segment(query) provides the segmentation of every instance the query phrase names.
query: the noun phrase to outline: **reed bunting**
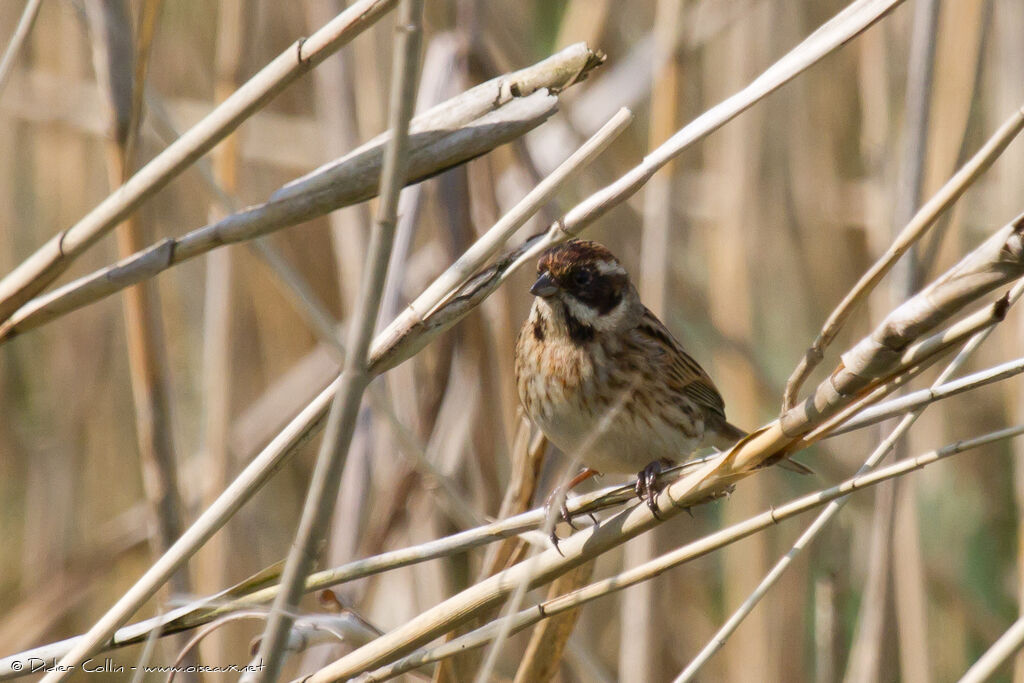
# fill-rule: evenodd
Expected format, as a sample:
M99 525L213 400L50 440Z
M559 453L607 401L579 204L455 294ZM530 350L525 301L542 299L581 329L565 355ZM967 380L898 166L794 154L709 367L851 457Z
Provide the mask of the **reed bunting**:
M624 267L608 249L593 241L573 240L545 251L538 262L537 279L530 290L535 297L528 319L521 328L515 347L515 371L519 398L527 414L553 444L570 457L578 457L585 467L565 488L569 489L587 477L602 473L639 473L635 491L656 512L656 477L662 468L687 457L702 444L725 450L747 433L726 421L723 400L709 376L642 302Z

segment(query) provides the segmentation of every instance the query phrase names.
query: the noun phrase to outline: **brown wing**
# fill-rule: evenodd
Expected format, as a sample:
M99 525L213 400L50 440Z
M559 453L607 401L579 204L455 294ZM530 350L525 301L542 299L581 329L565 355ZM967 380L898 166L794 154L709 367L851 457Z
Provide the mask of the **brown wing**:
M680 393L689 398L712 414L725 419L724 402L712 380L699 364L687 353L660 320L650 310L646 309L637 329L643 335L651 339L659 346L665 349L663 370L669 374L671 379L678 384Z

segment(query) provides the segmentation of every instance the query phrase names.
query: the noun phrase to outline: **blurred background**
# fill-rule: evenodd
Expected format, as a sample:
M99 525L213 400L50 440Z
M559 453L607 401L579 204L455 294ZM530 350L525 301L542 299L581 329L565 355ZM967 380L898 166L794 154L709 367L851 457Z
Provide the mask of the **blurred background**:
M584 236L605 242L632 272L646 301L717 381L733 422L750 428L776 416L787 377L827 315L910 215L1024 100L1024 5L1014 0L912 1L689 151ZM524 139L406 191L382 319L386 323L491 224L623 105L636 112L636 121L588 171L518 234L517 242L621 174L688 121L734 92L846 5L842 1L726 0L433 0L427 3L419 110L580 40L608 54L604 66L562 95L559 114ZM1016 618L1024 564L1024 452L1000 444L959 457L855 498L705 668L701 681L951 680L960 675ZM84 632L150 564L161 542L147 499L121 296L114 296L0 346L0 655ZM436 344L375 383L379 398L366 405L347 464L327 555L330 565L448 535L496 516L512 470L510 459L521 426L512 375L512 342L530 304L529 273L521 273ZM177 464L183 522L189 523L272 436L334 376L339 363L259 252L237 244L170 270L156 279L157 387L166 394L164 444ZM0 100L0 272L6 273L53 235L76 221L111 192L111 101L93 67L98 32L87 1L47 1ZM280 95L216 150L213 170L201 161L146 203L138 214L143 245L193 229L226 212L202 173L211 173L239 206L261 202L280 186L385 130L394 16L390 15ZM805 516L584 608L557 681L669 681L690 661L810 521ZM164 2L156 26L137 161L145 161L283 50L342 10L343 0L210 2ZM285 557L293 536L319 440L314 438L196 557L174 591L161 594L140 618L188 598L216 592ZM839 353L912 292L1024 209L1024 143L1014 143L922 244L913 267L889 276L836 342L813 382L835 367ZM818 474L804 478L773 469L744 481L733 496L675 519L599 560L593 576L601 577L853 473L884 433L875 428L830 440L801 456ZM357 293L373 203L274 234L267 241L338 321L345 321ZM339 586L337 597L385 632L474 581L485 559L482 550ZM1021 380L1012 380L933 406L909 434L907 455L1022 420ZM202 662L243 664L262 623L229 624L203 645ZM1024 317L1016 309L972 359L972 370L1019 357ZM63 282L117 260L117 242L109 236L78 260ZM0 41L7 41L25 5L20 0L0 0ZM289 673L307 671L342 651L335 645L292 658ZM496 676L511 679L529 632L506 645ZM172 661L182 641L162 641L154 660ZM534 503L558 481L553 461ZM117 662L132 663L140 650L115 652ZM1003 676L1024 681L1024 666Z

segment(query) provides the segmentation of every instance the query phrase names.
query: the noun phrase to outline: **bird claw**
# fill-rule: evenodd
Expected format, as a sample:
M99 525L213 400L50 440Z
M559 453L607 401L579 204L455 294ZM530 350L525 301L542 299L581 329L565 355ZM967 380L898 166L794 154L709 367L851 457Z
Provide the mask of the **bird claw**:
M549 538L555 550L564 558L564 554L561 549L559 543L561 539L558 536L554 529L550 532Z
M556 520L560 519L566 523L575 530L578 528L572 523L573 515L568 508L567 501L567 496L562 495L558 505L558 514ZM562 492L560 489L556 489L548 497L544 505L546 518L552 517L551 510Z
M655 518L661 520L663 519L659 512L656 498L659 491L657 479L658 475L663 471L663 463L659 460L651 462L642 470L638 473L636 483L634 488L638 497L645 502Z
M549 535L550 541L559 554L564 556L559 546L560 539L557 534L557 521L560 519L568 524L574 530L578 530L572 521L572 515L568 508L566 498L562 496L562 499L558 506L558 514L556 518L550 511L559 496L560 491L557 488L548 498L545 504L545 518L555 520Z
M567 504L567 498L563 498L560 507L560 515L562 520L566 523L574 530L578 530L578 527L573 522L573 516L569 510Z

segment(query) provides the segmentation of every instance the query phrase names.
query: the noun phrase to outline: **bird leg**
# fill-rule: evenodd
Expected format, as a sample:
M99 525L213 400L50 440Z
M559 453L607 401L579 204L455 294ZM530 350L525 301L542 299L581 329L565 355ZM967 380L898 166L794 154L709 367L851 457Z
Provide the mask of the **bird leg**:
M646 502L653 515L658 519L662 519L659 513L656 501L656 497L659 491L657 478L666 466L670 466L674 463L666 459L662 458L651 462L642 470L638 473L635 488L636 493L639 498Z
M567 505L567 494L577 485L594 476L599 476L599 472L590 468L584 468L565 484L556 488L548 497L545 503L546 518L550 513L551 508L557 500L559 504L559 517L575 530L577 529L572 520L572 516ZM559 540L553 526L550 537L557 550Z

